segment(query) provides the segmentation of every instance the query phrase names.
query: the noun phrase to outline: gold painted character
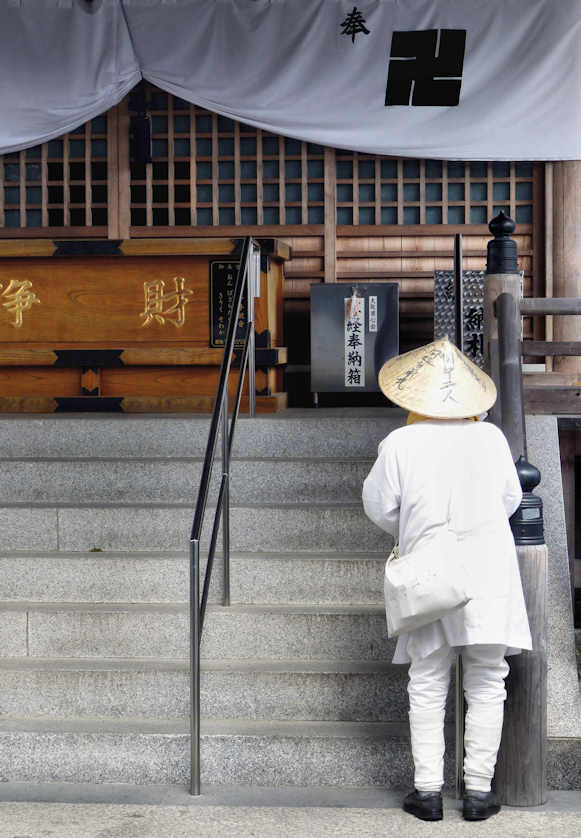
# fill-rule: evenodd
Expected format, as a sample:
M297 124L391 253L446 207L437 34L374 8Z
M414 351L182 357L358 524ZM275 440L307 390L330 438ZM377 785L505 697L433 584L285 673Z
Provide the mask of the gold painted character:
M156 321L162 325L169 321L179 329L185 324L185 308L194 292L185 288L185 277L173 277L174 290L166 290L166 284L164 280L144 281L145 308L139 315L145 319L141 327L147 326Z
M12 325L16 328L20 328L23 324L23 313L31 308L33 304L40 304L40 301L32 289L32 282L29 280L21 280L11 279L6 288L0 293L0 297L6 298L7 302L3 302L2 305L14 318Z

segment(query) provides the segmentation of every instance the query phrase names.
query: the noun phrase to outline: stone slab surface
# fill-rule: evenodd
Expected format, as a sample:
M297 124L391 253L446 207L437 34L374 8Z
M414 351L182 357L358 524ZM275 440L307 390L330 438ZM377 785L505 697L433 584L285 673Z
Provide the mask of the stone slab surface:
M233 599L237 602L249 604L253 602L272 603L365 604L383 606L383 590L386 553L380 552L375 554L342 553L329 555L299 554L288 556L273 554L263 559L261 554L254 554L253 558L238 556L232 560Z
M77 457L117 457L124 458L163 457L200 457L204 455L210 423L209 415L151 415L145 416L80 414L75 416L58 415L26 417L26 433L22 432L23 416L0 416L0 456L16 458ZM252 418L240 415L236 429L234 455L244 457L253 456L258 450L263 457L289 456L294 457L322 456L327 457L376 457L378 442L393 429L405 423L405 411L389 408L357 409L291 409L278 414Z
M357 505L284 506L257 506L233 507L230 514L231 528L231 548L238 551L326 551L353 552L390 551L393 539L375 526L365 517L362 506ZM183 549L187 545L193 517L192 508L135 506L104 508L64 507L59 510L59 544L62 552L85 551L98 548L104 551L167 551ZM202 543L209 544L213 510L208 510Z
M97 460L15 461L1 461L0 478L0 503L95 504L108 503L169 503L192 504L197 496L202 467L202 460L118 460L108 461ZM337 502L360 502L362 483L372 465L372 460L345 459L234 460L231 465L231 494L235 504ZM221 477L221 466L218 460L214 473L210 497L216 497Z
M555 416L527 416L528 459L541 471L541 482L535 491L543 499L545 532L549 561L547 610L548 622L548 734L553 737L568 736L581 737L581 692L576 668L567 540L565 522L557 421Z
M21 657L28 655L27 630L27 613L23 610L0 610L0 655L3 657Z
M408 838L421 838L432 835L447 838L474 836L476 826L479 835L500 838L538 838L557 835L561 838L578 838L581 830L581 815L574 811L504 809L492 819L477 825L463 820L457 803L451 799L444 800L445 820L436 824L426 824L401 811L400 803L384 792L383 802L369 808L356 802L346 802L333 809L320 802L298 808L265 803L261 806L206 805L82 804L28 803L3 803L1 809L4 826L0 826L0 838L13 838L17 835L29 838L43 838L49 833L59 834L59 838L104 838L108 836L139 836L143 838L211 838L234 835L240 838L272 838L285 835L289 838L383 838L388 835L404 835Z
M38 508L14 507L5 507L0 504L0 541L3 551L54 551L58 549L58 515L56 509L44 507Z
M187 598L189 560L186 554L160 555L145 554L137 556L126 552L113 555L103 553L8 555L0 556L0 601L21 600L45 602L185 602ZM217 577L212 587L221 586L221 562L216 562L213 575ZM214 599L219 595L216 590Z
M387 638L384 612L379 609L340 609L324 612L317 610L287 610L273 606L271 610L239 606L228 608L210 606L202 642L202 654L207 659L377 660L389 662L393 653L394 642ZM189 654L188 614L185 608L134 606L79 606L75 608L31 606L28 613L28 654L33 657L107 657L157 657L185 659Z
M271 665L253 668L203 668L201 704L203 718L228 718L302 720L389 721L407 721L407 669L403 667L353 667L351 671L334 671L338 666L331 661L326 667L303 669L289 665L276 671ZM0 716L64 719L85 717L106 719L123 718L189 719L189 674L187 665L157 668L154 662L148 669L138 662L132 667L115 666L114 661L105 667L59 668L59 661L38 665L38 667L0 668Z
M185 602L188 594L189 558L186 554L87 553L20 555L0 555L0 601L23 600L48 602ZM352 604L359 603L380 605L383 591L384 554L334 554L320 556L316 554L271 554L233 553L230 560L231 594L233 603L287 603ZM219 553L215 558L209 601L221 603L223 594L223 558ZM205 572L206 560L202 557L201 574Z
M108 805L132 804L139 806L204 808L217 806L263 808L287 807L293 809L318 808L346 810L401 809L402 793L377 787L355 787L315 786L271 787L216 785L203 783L201 795L191 795L188 785L153 785L58 783L3 783L0 787L0 802L99 805L102 810ZM503 812L515 812L521 815L535 814L542 815L575 814L581 817L581 791L550 790L546 803L538 807L503 807ZM444 810L451 815L462 806L454 797L444 794ZM418 822L401 814L406 826L412 826ZM433 827L439 831L446 828L446 823L440 823ZM423 830L430 829L429 823L417 823ZM501 823L501 817L492 821L498 828ZM479 830L487 827L484 823L479 826ZM475 825L466 824L473 830Z

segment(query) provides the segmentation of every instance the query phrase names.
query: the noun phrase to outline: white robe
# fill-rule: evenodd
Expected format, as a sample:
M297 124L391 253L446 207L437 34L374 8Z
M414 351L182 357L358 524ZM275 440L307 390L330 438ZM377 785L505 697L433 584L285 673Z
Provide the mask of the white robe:
M410 662L409 650L417 657L425 657L443 645L500 644L508 647L508 654L531 648L531 638L514 542L508 519L521 503L522 491L507 441L501 431L489 422L428 420L397 429L380 443L378 457L363 485L363 503L366 514L376 525L399 538L401 555L427 543L447 522L450 507L452 527L464 545L469 560L477 594L466 606L428 625L399 636L393 663Z

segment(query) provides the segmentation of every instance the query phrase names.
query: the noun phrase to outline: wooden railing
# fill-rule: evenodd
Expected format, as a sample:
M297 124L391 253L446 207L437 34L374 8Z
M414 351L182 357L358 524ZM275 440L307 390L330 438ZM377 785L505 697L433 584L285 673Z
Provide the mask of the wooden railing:
M581 414L581 371L570 370L561 372L549 372L524 376L525 409L527 413L570 414ZM520 314L528 316L550 316L581 315L581 298L525 298L520 301ZM581 356L581 341L553 341L525 340L521 342L522 356L545 358L560 356L564 357Z

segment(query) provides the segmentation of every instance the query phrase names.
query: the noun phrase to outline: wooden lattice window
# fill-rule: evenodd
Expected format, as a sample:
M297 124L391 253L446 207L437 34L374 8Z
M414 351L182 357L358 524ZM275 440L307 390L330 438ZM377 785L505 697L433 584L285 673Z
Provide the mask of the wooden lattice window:
M151 119L152 163L131 162L131 226L136 227L324 224L324 149L320 146L274 135L215 114L154 89L148 91L148 109Z
M442 225L487 224L492 217L502 210L520 223L532 224L533 163L472 162L402 159L375 157L337 150L336 155L337 197L337 223L343 225L420 225Z
M108 222L109 147L108 115L101 115L66 135L27 150L0 157L0 226L13 234L16 228L100 228L92 230L106 235Z

